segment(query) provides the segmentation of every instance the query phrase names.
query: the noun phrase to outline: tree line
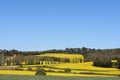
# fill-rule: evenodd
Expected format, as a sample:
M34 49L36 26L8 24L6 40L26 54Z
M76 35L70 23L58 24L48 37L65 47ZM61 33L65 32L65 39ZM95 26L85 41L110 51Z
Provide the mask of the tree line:
M55 49L42 51L20 51L13 49L14 50L9 50L3 49L5 50L0 50L0 55L2 53L6 56L13 56L14 54L27 55L25 56L30 55L38 55L46 53L61 53L66 54L64 53L75 54L82 54L84 57L86 62L87 61L94 61L97 57L102 56L102 55L111 59L119 59L120 57L120 48L110 49L98 49L92 48L94 49L90 48L83 47L81 48L68 48L61 50L63 49L59 50Z
M120 58L120 48L110 49L101 49L89 48L84 47L80 48L68 48L59 50L55 49L48 50L42 51L20 51L13 49L14 50L9 50L3 49L5 50L0 50L0 64L4 64L2 63L7 62L8 65L11 61L12 60L12 62L16 62L18 64L26 59L27 59L29 64L33 64L30 62L34 62L34 57L33 59L32 55L38 55L46 53L61 53L66 54L64 53L75 54L82 54L84 57L86 62L89 61L93 61L95 66L108 67L111 67L111 62L109 61L114 60L118 60L118 64L119 66ZM12 59L9 59L13 57L13 56L15 57L13 61ZM38 63L38 61L36 57L35 60L36 58L36 63ZM50 59L54 59L56 58L52 58ZM60 60L58 59L57 59L58 61ZM18 56L14 56L15 55L16 55ZM64 60L67 61L69 60ZM7 61L4 61L5 60ZM106 65L107 63L107 66Z

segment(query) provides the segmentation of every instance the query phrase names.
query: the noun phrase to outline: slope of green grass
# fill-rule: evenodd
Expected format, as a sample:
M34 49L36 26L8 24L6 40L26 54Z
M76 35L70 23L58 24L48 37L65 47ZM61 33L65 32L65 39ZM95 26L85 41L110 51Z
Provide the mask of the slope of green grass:
M14 75L0 75L0 80L119 80L120 78L118 77L64 77L50 76L28 76Z

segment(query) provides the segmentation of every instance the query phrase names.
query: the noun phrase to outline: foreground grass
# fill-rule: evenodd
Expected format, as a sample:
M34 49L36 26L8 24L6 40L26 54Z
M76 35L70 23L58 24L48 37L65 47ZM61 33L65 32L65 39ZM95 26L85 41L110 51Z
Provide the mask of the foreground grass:
M0 75L0 80L119 80L120 78L118 77L63 77L57 76L59 77L55 76L29 76L15 75Z

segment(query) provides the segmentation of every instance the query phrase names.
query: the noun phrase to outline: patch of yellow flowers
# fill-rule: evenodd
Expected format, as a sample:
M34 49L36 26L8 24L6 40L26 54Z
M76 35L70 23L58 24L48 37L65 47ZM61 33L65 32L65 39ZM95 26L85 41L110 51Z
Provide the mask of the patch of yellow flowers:
M35 75L35 72L31 71L23 71L11 70L0 70L0 74L6 74L19 75Z
M88 74L90 75L82 74L76 74L66 73L68 74L64 73L57 73L51 72L47 72L47 75L52 76L85 76L98 77L116 77L114 76L102 75L98 75Z
M51 65L47 65L50 67L54 67L57 69L51 68L43 68L46 70L51 70L56 71L54 72L47 72L47 75L56 76L106 76L106 77L114 75L120 75L120 70L116 68L106 68L98 67L94 67L92 62L86 62L84 63L73 63L75 64L71 63L66 63ZM11 70L0 70L0 74L6 74L21 75L35 75L36 71L27 71L26 72L27 68L23 68L25 69L25 71ZM58 71L60 71L64 72L65 67L66 68L70 68L72 73L59 73L60 72L56 73ZM91 72L95 73L95 75L93 74L79 74L82 73L86 73L87 71L88 73ZM34 67L32 67L32 70L36 70L36 68ZM76 74L73 74L74 73Z
M39 55L36 56L40 56L47 57L45 56L50 57L63 58L68 58L72 59L73 58L78 58L83 59L85 58L81 55L75 54L66 54L54 53L55 54L51 53L47 53Z
M56 63L57 64L50 64L34 65L23 65L23 67L19 69L24 71L14 70L0 70L0 74L6 74L21 75L35 75L37 68L35 67L42 66L49 66L45 68L44 69L48 71L52 70L50 71L56 71L54 72L47 72L47 75L54 76L106 76L107 74L107 77L113 75L120 75L120 70L116 68L107 68L97 67L93 66L93 62L76 63L75 63L64 63L64 62L60 64ZM82 55L72 54L59 54L48 53L39 55L36 56L47 57L45 56L49 57L64 58L68 58L72 60L73 59L83 59L84 61L84 57ZM59 72L64 72L64 68L65 69L67 68L71 69L71 73L61 73ZM34 71L27 71L29 67L30 68ZM117 62L116 60L112 60L112 62ZM87 74L81 74L83 73L89 73ZM25 62L21 63L24 64L25 64ZM90 73L94 73L95 74L90 74ZM52 68L53 67L55 68Z

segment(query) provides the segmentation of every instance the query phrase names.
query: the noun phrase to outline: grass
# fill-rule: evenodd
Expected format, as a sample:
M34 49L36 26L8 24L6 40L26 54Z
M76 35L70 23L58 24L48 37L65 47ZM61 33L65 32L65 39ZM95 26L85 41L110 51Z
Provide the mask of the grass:
M30 76L16 75L0 75L0 80L119 80L120 78L118 77L67 77L53 76Z

